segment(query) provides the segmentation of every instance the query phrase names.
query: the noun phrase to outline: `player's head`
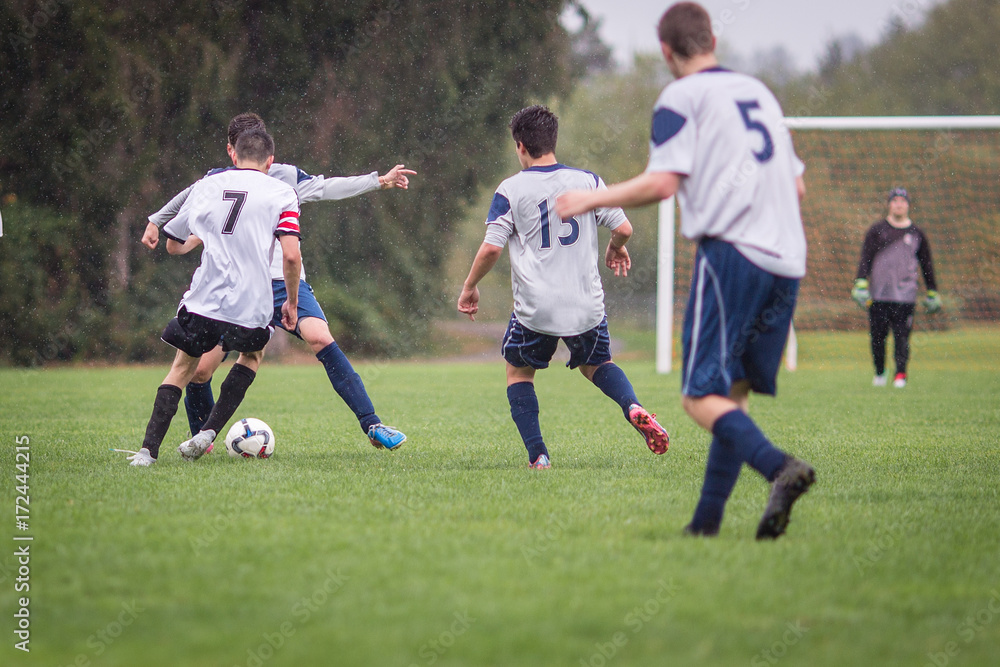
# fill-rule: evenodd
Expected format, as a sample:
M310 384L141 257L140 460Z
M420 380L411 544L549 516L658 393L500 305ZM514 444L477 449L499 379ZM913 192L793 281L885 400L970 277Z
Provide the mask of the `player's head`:
M265 131L261 129L252 129L242 132L236 141L234 159L238 167L257 168L265 173L273 160L274 150L274 142L272 137Z
M233 117L228 126L228 146L235 148L239 135L248 130L257 129L266 132L266 127L264 121L258 114L251 112L245 112Z
M522 145L527 154L536 159L549 153L554 153L557 141L558 129L558 119L555 114L546 107L541 105L533 105L519 111L511 118L510 127L514 141L518 144Z
M672 69L671 56L685 60L689 60L695 56L712 54L715 49L716 41L712 31L712 21L708 13L701 5L691 2L682 2L671 5L663 15L658 25L658 35L666 58Z
M887 201L890 215L899 218L905 217L909 211L909 196L907 190L901 187L893 187L888 194Z

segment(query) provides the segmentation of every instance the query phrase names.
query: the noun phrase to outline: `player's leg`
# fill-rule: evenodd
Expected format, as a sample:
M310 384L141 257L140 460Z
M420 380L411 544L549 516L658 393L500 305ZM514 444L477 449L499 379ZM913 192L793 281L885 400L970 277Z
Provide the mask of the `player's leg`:
M227 375L221 386L219 397L201 431L178 447L178 451L185 460L196 460L210 449L216 437L235 413L245 396L247 390L256 377L256 373L263 358L263 350L269 340L273 330L270 326L254 329L229 324L223 325L222 336L224 349L240 351L240 356Z
M682 336L684 352L682 386L684 409L693 420L713 434L713 452L707 467L703 495L706 507L716 509L696 516L688 528L689 533L712 535L717 532L722 510L731 487L733 474L746 462L770 481L775 481L791 459L768 440L746 412L748 390L774 395L776 388L775 382L797 296L798 281L778 278L753 265L728 244L710 240L699 247Z
M335 391L355 415L363 432L369 437L369 442L376 448L394 450L406 441L406 435L393 427L383 424L375 411L373 404L361 379L332 336L325 314L318 302L310 285L305 281L300 281L297 331L289 332L305 341L323 366ZM274 281L272 285L274 293L275 317L274 323L280 327L280 306L286 299L284 281Z
M896 369L896 374L893 386L900 387L905 386L907 375L907 368L910 351L909 339L912 329L914 318L915 304L901 303L888 304L892 307L889 316L889 323L893 332L894 346L894 358Z
M211 383L214 372L221 364L226 354L220 345L202 355L195 373L185 389L184 402L191 434L193 435L199 432L210 413L215 403Z
M140 451L128 458L133 466L146 466L154 462L158 457L159 449L170 425L172 418L176 414L181 396L181 388L185 386L193 375L198 363L198 357L193 357L177 349L172 366L166 377L157 390L152 412L147 425Z
M658 455L666 452L669 444L669 435L655 420L655 415L648 412L642 407L629 380L623 370L612 361L610 347L610 338L607 326L607 319L605 318L596 328L577 336L563 338L572 355L567 365L571 368L578 367L583 375L605 394L619 405L626 420L635 427L644 438L649 449Z
M726 504L738 479L744 460L713 435L709 448L704 479L700 497L691 522L685 529L688 534L711 536L717 535L720 529ZM734 383L729 397L737 409L748 413L749 382L742 380ZM733 406L725 405L727 412Z
M512 417L528 453L530 468L550 468L550 457L541 433L539 421L539 407L533 381L536 370L546 368L558 344L558 338L531 331L524 327L513 314L502 342L502 353L506 361L507 395Z
M868 311L870 328L871 349L875 370L875 378L872 383L876 386L881 386L885 384L885 369L886 343L889 327L888 303L876 301L871 304Z
M160 446L179 405L182 391L194 375L201 355L212 348L219 339L220 334L214 322L191 314L183 306L175 317L170 321L161 335L161 339L176 349L175 358L170 370L157 391L153 409L140 450L130 460L132 466L147 466L156 461Z

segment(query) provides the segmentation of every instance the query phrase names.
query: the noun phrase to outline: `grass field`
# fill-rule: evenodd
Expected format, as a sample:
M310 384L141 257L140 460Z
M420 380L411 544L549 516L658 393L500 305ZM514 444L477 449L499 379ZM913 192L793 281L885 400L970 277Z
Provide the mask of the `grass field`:
M756 543L752 537L767 494L766 483L745 470L732 498L720 538L710 540L681 537L700 490L708 439L680 412L677 376L655 376L637 333L624 363L640 397L670 430L673 444L666 456L653 456L610 401L577 374L557 367L538 375L542 425L554 463L549 471L529 471L504 398L502 364L358 364L382 417L410 435L401 452L372 449L316 364L264 367L237 416L258 416L278 434L272 461L233 461L220 450L193 464L182 462L172 448L185 437L186 419L176 418L156 467L134 470L108 447L137 448L165 367L57 368L40 371L0 370L3 539L0 573L4 665L569 665L996 665L1000 651L1000 331L917 333L909 387L872 389L863 334L800 334L800 370L781 375L779 399L755 399L751 411L777 444L814 463L819 481L797 507L788 534L774 543ZM13 534L30 535L30 655L15 650L16 575ZM18 436L30 437L30 529L14 531L15 441Z

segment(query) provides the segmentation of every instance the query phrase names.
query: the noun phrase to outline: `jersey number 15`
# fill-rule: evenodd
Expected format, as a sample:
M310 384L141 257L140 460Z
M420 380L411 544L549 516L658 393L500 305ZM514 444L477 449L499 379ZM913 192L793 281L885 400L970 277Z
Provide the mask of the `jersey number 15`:
M541 242L540 249L551 248L549 214L547 200L543 200L538 205L541 222ZM574 244L579 238L580 229L579 222L574 218L560 221L570 226L571 229L567 235L557 237L561 246L568 246Z

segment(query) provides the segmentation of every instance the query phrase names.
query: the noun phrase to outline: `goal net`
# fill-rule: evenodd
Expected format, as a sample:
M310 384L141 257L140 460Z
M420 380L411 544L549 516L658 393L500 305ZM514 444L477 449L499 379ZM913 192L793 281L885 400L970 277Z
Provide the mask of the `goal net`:
M799 330L866 330L866 314L849 299L863 240L869 226L887 214L886 197L891 187L904 187L910 192L910 218L926 233L931 246L939 292L944 302L944 312L936 317L917 317L916 329L960 327L979 322L1000 320L1000 117L958 117L788 118L796 150L806 164L807 194L801 208L809 246L808 274L801 284L794 327ZM661 373L669 370L674 321L679 322L691 276L692 253L679 252L670 268L677 226L671 218L679 214L672 201L661 206L660 276L673 276L674 280L660 280L657 319L657 366Z

